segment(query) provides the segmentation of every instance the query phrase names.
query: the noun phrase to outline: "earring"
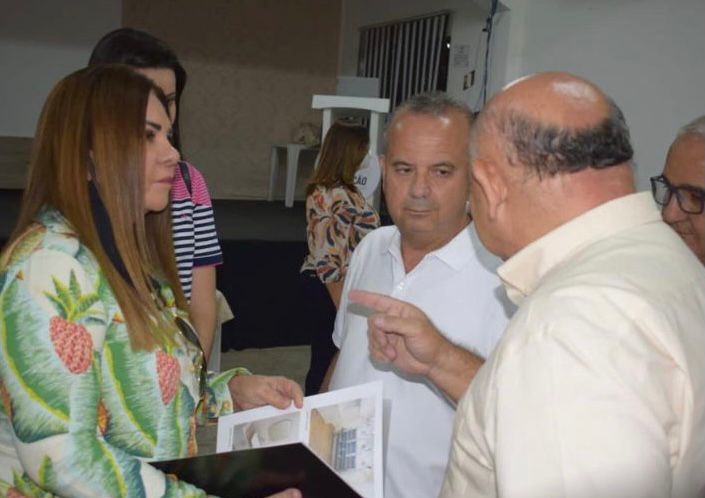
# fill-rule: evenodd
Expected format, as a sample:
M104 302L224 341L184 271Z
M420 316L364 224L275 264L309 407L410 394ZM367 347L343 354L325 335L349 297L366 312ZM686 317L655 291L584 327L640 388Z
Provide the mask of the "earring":
M470 214L470 202L468 199L465 204L465 212L468 214Z

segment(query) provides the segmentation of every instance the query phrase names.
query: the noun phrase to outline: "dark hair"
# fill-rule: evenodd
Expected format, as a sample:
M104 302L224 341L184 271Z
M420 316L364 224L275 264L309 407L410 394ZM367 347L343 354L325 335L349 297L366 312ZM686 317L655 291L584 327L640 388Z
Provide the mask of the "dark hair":
M180 63L175 53L162 41L146 32L130 28L119 28L104 35L95 46L88 61L89 66L100 64L124 64L143 69L154 68L174 70L176 84L176 103L179 108L180 99L186 84L187 78L186 71ZM179 129L179 111L173 124L173 144L180 151L181 147Z
M510 163L519 164L536 172L540 176L545 174L552 176L558 173L573 173L587 168L602 169L630 161L633 156L629 130L622 112L613 101L608 100L609 110L608 116L594 127L588 128L562 128L556 125L546 125L519 113L510 111L495 117L495 126L504 137L508 146L507 156Z
M355 189L354 182L354 176L369 149L369 135L367 129L362 126L337 121L331 126L326 135L322 145L319 162L307 187L307 196L311 194L318 185L328 188L336 186L344 186L350 189Z

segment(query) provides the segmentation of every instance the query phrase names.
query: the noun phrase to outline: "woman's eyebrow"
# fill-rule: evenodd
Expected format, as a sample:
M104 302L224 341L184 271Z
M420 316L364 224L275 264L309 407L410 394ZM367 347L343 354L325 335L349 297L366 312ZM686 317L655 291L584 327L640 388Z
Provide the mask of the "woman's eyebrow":
M147 120L146 123L154 128L158 131L161 131L162 127L161 125L155 122Z

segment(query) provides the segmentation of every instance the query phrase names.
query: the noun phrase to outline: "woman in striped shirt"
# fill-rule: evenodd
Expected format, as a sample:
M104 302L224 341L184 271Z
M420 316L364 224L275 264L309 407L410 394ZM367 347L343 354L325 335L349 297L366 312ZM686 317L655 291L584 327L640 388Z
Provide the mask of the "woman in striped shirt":
M190 316L199 336L204 351L207 357L212 348L216 326L216 284L215 267L223 262L221 249L217 237L213 210L206 183L201 174L194 166L182 161L176 171L172 190L171 203L173 239L180 283L189 304ZM105 35L94 48L88 65L112 63L120 63L132 66L140 73L151 79L166 95L173 124L173 144L180 151L178 104L186 83L187 76L175 53L161 41L147 33L129 28L120 28Z

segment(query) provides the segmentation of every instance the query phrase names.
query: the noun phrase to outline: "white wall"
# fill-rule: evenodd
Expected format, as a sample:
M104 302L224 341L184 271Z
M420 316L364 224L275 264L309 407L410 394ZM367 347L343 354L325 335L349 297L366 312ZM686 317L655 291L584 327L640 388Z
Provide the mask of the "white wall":
M124 25L144 30L160 38L177 53L188 74L188 83L179 108L183 153L205 175L212 198L265 199L268 192L271 145L289 143L301 122L321 122L321 112L310 109L312 94L333 93L335 87L341 14L340 0L291 0L271 1L249 0L148 0L122 0ZM308 170L301 168L298 173L297 198L302 199Z
M69 73L86 65L92 46L105 33L120 26L122 0L62 0L58 1L38 0L0 0L0 136L30 137L34 135L37 118L48 93L58 80Z
M550 70L569 71L592 80L607 92L623 110L631 129L637 167L637 186L641 191L649 188L648 178L660 173L667 150L678 128L705 111L705 0L593 0L589 1L549 0L507 0L509 11L501 28L509 32L503 67L494 69L504 71L506 81L531 72Z
M485 0L438 0L431 2L427 0L386 0L382 2L377 0L344 0L341 34L339 73L343 75L356 75L360 27L381 23L396 21L427 14L448 10L452 12L450 30L452 45L470 45L469 67L453 67L453 47L451 47L451 57L448 78L448 93L466 102L472 108L476 108L481 84L486 35L482 32L488 12ZM475 84L467 90L463 90L463 76L475 69ZM501 43L508 33L500 31L494 41Z
M648 178L660 172L666 152L678 128L705 111L705 0L502 0L509 10L500 13L496 18L490 81L490 94L517 77L536 71L553 70L569 71L590 79L603 88L623 110L631 129L637 164L637 188L648 189ZM469 43L480 48L476 81L481 77L483 43L482 21L487 11L485 0L465 1L441 0L433 3L421 0L376 2L372 0L347 0L344 4L343 32L341 47L341 70L354 73L357 56L357 30L364 25L411 16L446 8L456 11L452 29L453 43ZM469 91L458 90L463 74L449 74L449 93L476 107L478 84Z

